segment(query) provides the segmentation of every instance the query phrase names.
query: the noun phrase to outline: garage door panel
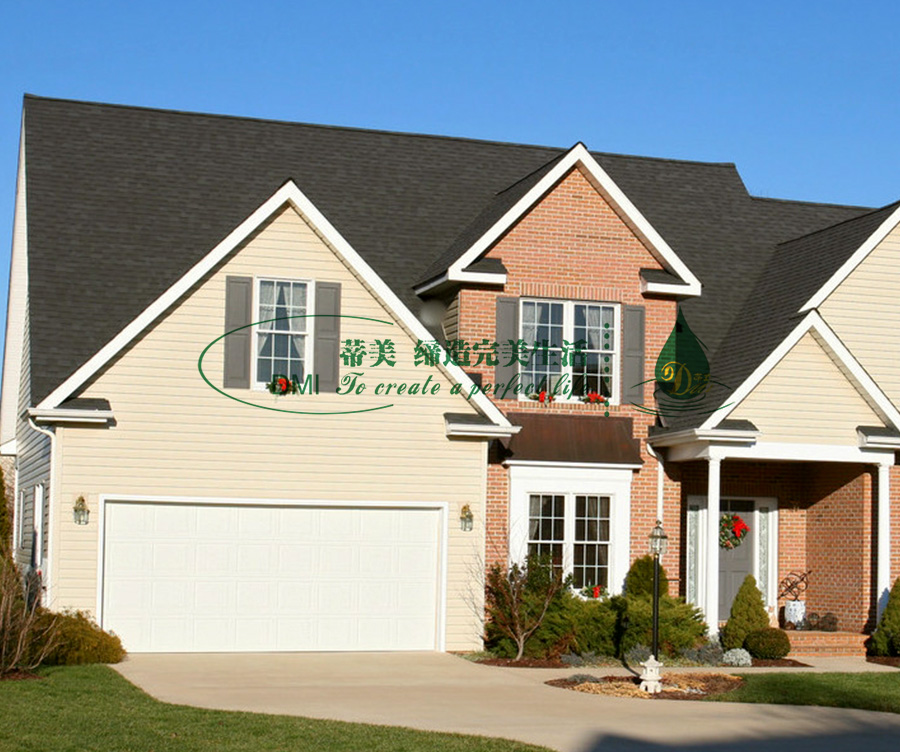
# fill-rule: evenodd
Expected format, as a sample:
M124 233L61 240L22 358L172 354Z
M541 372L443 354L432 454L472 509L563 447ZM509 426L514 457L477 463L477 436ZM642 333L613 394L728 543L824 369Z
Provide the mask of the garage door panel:
M106 507L103 626L116 630L130 651L377 650L435 649L439 584L439 511L422 509L269 507L108 502Z

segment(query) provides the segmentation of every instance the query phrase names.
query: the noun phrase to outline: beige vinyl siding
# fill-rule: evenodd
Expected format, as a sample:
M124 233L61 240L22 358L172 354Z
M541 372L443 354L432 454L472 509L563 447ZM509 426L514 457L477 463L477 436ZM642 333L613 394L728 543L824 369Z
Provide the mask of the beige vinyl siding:
M730 416L734 419L750 420L761 432L760 441L836 444L857 446L858 442L856 427L861 425L880 426L884 423L862 397L852 383L812 334L807 332L763 380L738 406Z
M28 422L26 412L31 403L30 380L30 337L27 310L26 310L18 409L16 474L18 490L24 493L24 502L20 529L23 533L24 545L20 547L17 540L17 562L24 567L29 567L33 559L33 549L35 522L34 513L35 487L41 483L45 488L44 553L46 558L49 526L49 505L46 501L49 484L50 470L51 445L49 437L33 429Z
M98 526L95 522L100 494L218 498L405 502L438 501L449 504L447 649L475 648L480 642L481 584L470 585L482 568L486 445L476 441L451 441L446 439L443 412L473 412L463 397L450 394L451 381L438 369L412 365L415 340L295 211L286 209L193 290L90 385L84 395L108 398L117 418L115 428L61 428L60 507L65 510L83 493L93 513L89 527L75 527L69 514L61 514L58 592L62 606L94 610L97 604ZM224 332L225 277L232 275L341 282L342 314L392 322L342 319L341 339L392 339L397 352L397 366L372 368L368 357L361 368L341 367L342 377L353 371L362 373L368 388L363 395L320 394L276 398L264 391L229 389L228 394L268 407L325 411L354 410L393 405L377 411L343 415L301 415L257 409L227 398L203 383L196 364L201 351ZM437 395L376 396L373 389L378 382L424 382L429 376L442 387ZM207 354L204 371L214 384L222 386L222 342ZM470 503L478 522L472 534L459 531L459 509Z
M860 363L894 404L900 406L900 371L897 367L897 354L900 349L900 246L900 227L893 229L820 306L820 313Z

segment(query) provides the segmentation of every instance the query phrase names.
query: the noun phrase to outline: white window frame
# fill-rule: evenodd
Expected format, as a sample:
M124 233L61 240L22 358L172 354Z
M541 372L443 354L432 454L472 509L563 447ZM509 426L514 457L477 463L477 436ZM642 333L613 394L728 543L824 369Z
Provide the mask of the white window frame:
M523 339L524 318L523 313L525 303L563 304L563 341L574 342L574 310L576 305L601 306L613 309L613 323L615 347L612 352L613 366L611 372L612 386L609 404L620 404L621 385L622 343L621 304L612 302L581 300L568 300L534 297L521 297L518 302L518 339ZM580 397L572 395L556 397L557 401L573 403L581 402ZM563 367L562 373L568 371L570 383L574 383L572 365ZM519 379L523 384L522 371L523 365L519 362L517 369ZM528 394L519 394L518 401L530 401Z
M33 511L35 544L33 556L35 569L41 569L43 565L44 531L45 496L43 484L37 484L34 488L34 494Z
M523 563L527 558L529 534L529 499L532 494L557 494L567 496L563 569L566 574L573 572L571 553L574 549L575 518L574 497L579 494L610 497L610 519L608 589L611 594L621 593L630 562L630 503L633 468L624 466L594 465L567 466L563 463L552 465L544 463L510 462L510 502L509 555L512 562ZM570 553L566 559L567 549Z
M305 338L304 356L305 368L305 375L314 374L313 363L314 348L313 343L315 319L311 312L315 312L315 280L308 279L268 276L254 277L253 296L252 304L254 324L252 328L251 360L252 378L251 382L255 391L266 391L267 382L261 382L257 380L257 374L259 327L260 290L262 282L300 283L307 285L307 330L304 334Z

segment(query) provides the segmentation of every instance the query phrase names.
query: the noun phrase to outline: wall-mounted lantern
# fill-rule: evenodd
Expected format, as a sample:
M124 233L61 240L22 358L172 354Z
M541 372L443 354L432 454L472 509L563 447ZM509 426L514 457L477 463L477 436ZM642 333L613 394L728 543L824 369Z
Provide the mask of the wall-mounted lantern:
M87 506L84 496L79 496L75 502L73 508L73 518L76 525L87 525L89 520L90 511Z
M467 504L462 507L460 514L460 526L462 531L468 532L472 531L473 527L474 516L469 505Z

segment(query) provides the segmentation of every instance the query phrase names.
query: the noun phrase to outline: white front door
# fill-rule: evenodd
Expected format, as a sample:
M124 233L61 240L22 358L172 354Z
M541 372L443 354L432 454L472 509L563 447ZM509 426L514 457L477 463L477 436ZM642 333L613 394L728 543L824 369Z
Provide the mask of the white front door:
M119 634L127 651L158 652L432 650L438 648L441 541L441 513L439 509L320 506L269 506L115 501L105 503L102 626Z
M686 566L685 576L687 601L701 606L705 603L707 562L710 553L719 558L719 618L722 622L728 618L734 596L747 574L753 574L767 607L774 609L777 605L778 567L777 541L778 507L776 498L766 497L749 498L722 495L720 508L721 514L738 514L750 528L741 546L727 551L718 546L714 552L709 552L703 542L703 533L706 529L707 501L706 496L689 496L687 505Z

